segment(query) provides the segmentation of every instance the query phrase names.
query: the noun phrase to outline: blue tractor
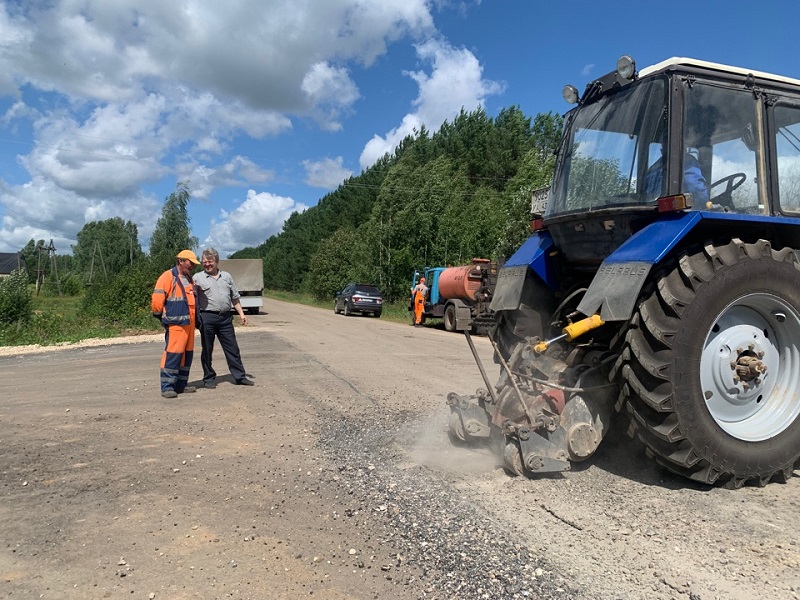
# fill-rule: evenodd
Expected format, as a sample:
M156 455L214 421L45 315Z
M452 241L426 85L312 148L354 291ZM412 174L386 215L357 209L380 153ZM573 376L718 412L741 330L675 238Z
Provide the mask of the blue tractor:
M588 84L581 95L573 85L564 87L564 98L576 106L566 113L553 181L545 202L532 208L532 235L501 268L491 306L498 322L490 337L500 369L499 381L491 383L467 332L466 336L487 386L472 396L449 394L450 434L457 440L492 444L508 471L522 475L561 471L592 456L614 419L623 418L651 457L668 469L698 482L731 487L790 479L800 455L800 80L692 59L674 58L638 71L632 58L623 56L614 71Z

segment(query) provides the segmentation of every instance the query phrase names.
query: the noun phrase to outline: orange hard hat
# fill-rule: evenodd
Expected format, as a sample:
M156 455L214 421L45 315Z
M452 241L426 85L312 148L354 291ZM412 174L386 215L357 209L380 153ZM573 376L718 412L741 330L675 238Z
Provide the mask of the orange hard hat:
M201 264L197 257L192 251L187 249L182 251L177 254L176 258L181 259L186 259L196 265Z

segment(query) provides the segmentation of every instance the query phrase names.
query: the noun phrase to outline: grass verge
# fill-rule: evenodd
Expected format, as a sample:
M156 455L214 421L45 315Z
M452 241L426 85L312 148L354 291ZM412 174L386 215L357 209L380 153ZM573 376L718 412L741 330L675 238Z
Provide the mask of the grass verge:
M110 338L125 335L148 334L162 331L161 325L146 312L141 319L126 318L124 322L113 316L107 318L91 317L84 314L82 308L82 296L35 296L33 300L33 315L28 323L14 323L0 326L0 346L39 345L53 345L66 342L75 342L91 338ZM270 290L264 290L263 297L320 308L333 311L333 301L320 301L307 294ZM410 317L407 302L384 303L381 319L401 323L410 323Z
M161 330L160 324L150 317L133 324L129 321L123 324L112 318L89 317L82 312L82 296L34 296L33 301L33 313L30 321L24 323L16 322L11 324L0 326L0 346L34 345L52 345L67 342L74 342L91 338L109 338L118 336L151 333Z

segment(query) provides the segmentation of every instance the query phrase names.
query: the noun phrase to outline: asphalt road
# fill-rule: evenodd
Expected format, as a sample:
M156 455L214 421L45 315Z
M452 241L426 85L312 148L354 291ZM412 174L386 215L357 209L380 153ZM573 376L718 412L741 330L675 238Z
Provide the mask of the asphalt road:
M530 598L796 598L800 592L799 476L785 484L734 491L699 487L664 472L644 456L642 448L614 429L594 458L570 472L536 480L509 477L484 450L452 446L446 434L446 393L471 393L484 385L462 336L266 300L265 312L237 331L246 368L257 385L244 388L224 379L217 388L165 401L158 392L158 363L164 342L155 337L55 349L5 349L0 358L0 595L12 598ZM494 378L489 341L475 340ZM215 363L220 374L227 372L219 348ZM200 381L199 355L191 379Z

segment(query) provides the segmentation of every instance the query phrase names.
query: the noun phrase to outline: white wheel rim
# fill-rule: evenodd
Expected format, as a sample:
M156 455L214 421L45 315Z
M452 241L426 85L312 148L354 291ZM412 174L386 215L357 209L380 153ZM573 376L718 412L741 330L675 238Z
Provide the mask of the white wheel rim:
M761 441L773 438L794 422L800 412L800 313L783 299L768 293L758 293L745 296L728 305L716 318L706 338L701 356L700 373L702 392L708 409L717 424L730 435L745 441ZM737 381L736 365L744 357L757 358L766 370L763 374L749 375Z

